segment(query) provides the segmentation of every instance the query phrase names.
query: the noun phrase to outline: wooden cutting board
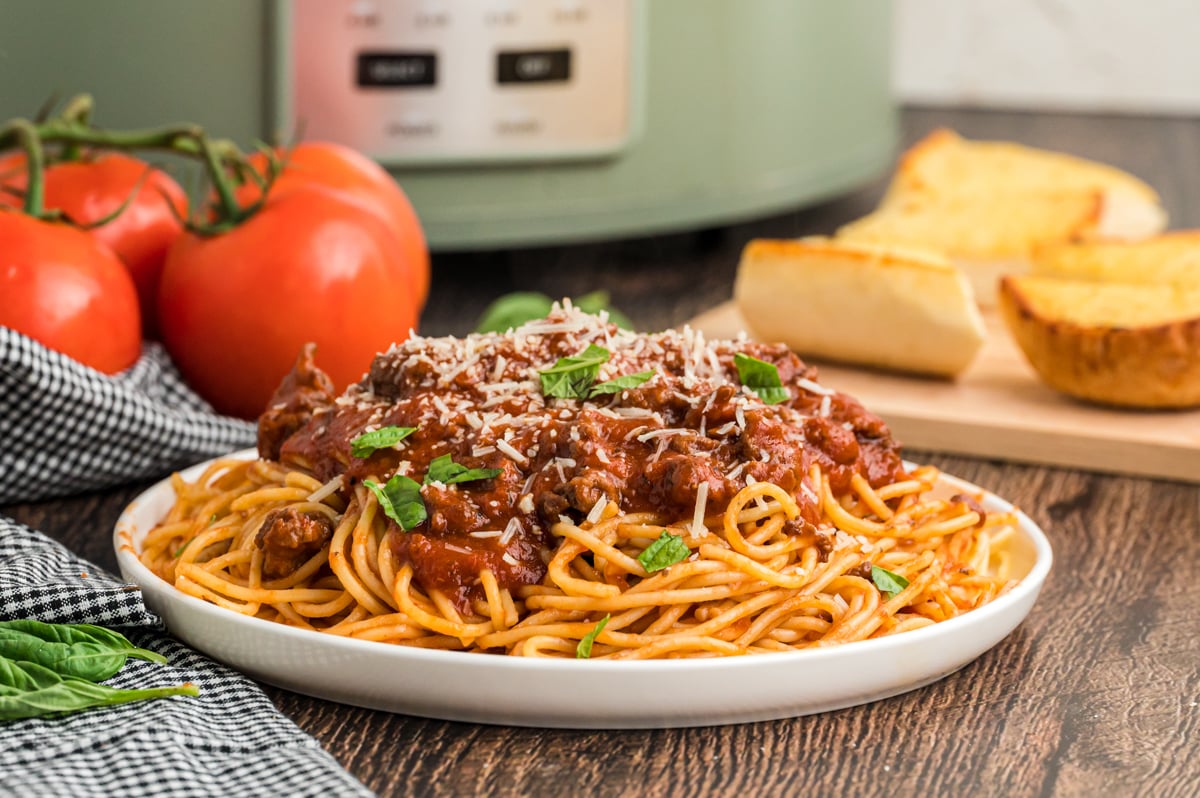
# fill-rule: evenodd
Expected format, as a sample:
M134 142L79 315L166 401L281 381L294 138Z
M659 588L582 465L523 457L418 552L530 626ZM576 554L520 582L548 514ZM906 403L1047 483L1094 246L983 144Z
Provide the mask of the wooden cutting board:
M821 383L858 398L866 407L887 421L898 440L906 447L1107 472L1135 474L1200 483L1200 411L1126 411L1106 409L1077 402L1042 385L996 315L985 314L989 337L970 369L954 381L900 375L808 359L820 369ZM701 314L689 323L710 338L730 338L747 328L732 300Z

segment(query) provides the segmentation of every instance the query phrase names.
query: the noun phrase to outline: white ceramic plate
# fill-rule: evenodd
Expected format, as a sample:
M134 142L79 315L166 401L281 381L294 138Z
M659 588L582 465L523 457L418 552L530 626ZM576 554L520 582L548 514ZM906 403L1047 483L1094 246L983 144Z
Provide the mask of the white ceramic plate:
M989 605L945 622L898 635L816 650L718 659L627 662L529 659L418 649L322 634L236 614L176 590L142 565L135 555L145 535L167 512L175 497L169 481L162 481L137 498L119 518L113 538L123 578L142 587L146 604L163 618L171 633L194 647L256 679L308 695L354 705L439 719L525 726L583 728L659 728L739 723L806 715L870 702L922 687L961 668L1001 641L1024 619L1034 603L1052 564L1051 548L1043 533L1027 516L1018 513L1019 531L1010 547L1020 584ZM945 475L942 487L951 492L983 492L974 486ZM1009 511L1012 505L988 493L982 505L989 511ZM186 479L196 477L204 464L183 472Z

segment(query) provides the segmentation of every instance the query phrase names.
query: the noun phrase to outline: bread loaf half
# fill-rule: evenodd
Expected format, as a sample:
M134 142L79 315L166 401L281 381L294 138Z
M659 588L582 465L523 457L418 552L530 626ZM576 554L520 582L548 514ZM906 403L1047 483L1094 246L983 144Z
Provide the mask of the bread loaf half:
M1103 211L1099 228L1104 236L1135 238L1153 235L1166 227L1166 215L1157 192L1145 182L1126 172L1109 165L1066 154L1003 141L971 141L945 128L934 130L902 154L883 204L921 197L943 197L951 195L981 198L991 194L1100 193Z
M945 195L892 201L871 214L841 228L836 236L844 241L886 246L902 246L933 250L942 254L961 270L970 282L976 299L982 306L995 306L997 280L1004 274L1029 272L1033 252L1039 248L1096 234L1101 218L1101 193L1093 191L1073 193L1043 193L1024 195L985 193L979 196Z
M760 340L781 341L802 355L928 375L953 376L966 370L985 339L984 326L966 280L950 262L938 254L819 238L793 240L754 240L743 250L734 290L739 311Z
M969 277L977 300L984 306L994 306L999 275L1028 273L1034 250L1071 241L1105 239L1138 239L1158 234L1166 225L1166 216L1156 192L1144 182L1114 167L1059 153L1003 142L966 140L949 129L934 130L903 155L879 210L841 229L837 236L853 241L926 247L941 251Z
M1002 278L999 295L1001 312L1012 335L1039 376L1047 385L1072 396L1102 404L1141 408L1180 408L1200 406L1200 286L1162 283L1154 284L1106 283L1035 276Z
M1040 248L1034 253L1031 273L1035 275L1097 282L1158 284L1173 283L1200 285L1200 230L1185 230L1166 233L1143 241L1093 242L1054 245Z

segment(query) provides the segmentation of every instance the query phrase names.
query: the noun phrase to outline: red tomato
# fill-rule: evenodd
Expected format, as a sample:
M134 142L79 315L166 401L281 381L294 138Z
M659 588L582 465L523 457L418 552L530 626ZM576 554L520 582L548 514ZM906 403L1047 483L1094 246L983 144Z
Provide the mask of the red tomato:
M171 247L163 273L159 308L164 343L190 385L219 411L248 419L258 417L306 342L317 343L317 361L340 389L361 378L376 353L407 337L416 322L411 274L394 230L378 216L366 212L340 192L314 185L271 196L264 208L233 230L207 237L185 232Z
M374 161L350 148L330 142L305 142L294 147L287 153L287 164L272 188L272 193L283 193L294 188L315 183L349 193L361 201L363 207L384 217L398 234L403 260L412 270L415 289L415 309L418 314L423 307L428 293L430 278L429 256L421 224L405 193L392 177ZM238 196L243 203L250 202L262 195L257 185L247 184L241 188ZM259 171L266 169L266 158L259 152L248 158Z
M158 282L168 247L182 230L164 194L180 215L186 214L186 196L177 183L160 170L149 171L150 165L138 159L118 152L105 152L86 157L82 160L54 164L46 169L44 177L44 208L62 210L75 223L89 225L111 214L129 198L140 180L141 185L132 201L117 218L90 231L91 235L112 249L129 271L137 288L146 335L156 338ZM5 180L5 175L24 164L24 154L14 153L0 160L0 179L10 186L24 190L27 178L23 171ZM9 194L0 201L16 206L21 200Z
M140 357L141 329L136 290L127 270L110 250L85 233L67 225L42 221L16 211L0 209L0 318L0 323L98 370L112 374L131 366Z

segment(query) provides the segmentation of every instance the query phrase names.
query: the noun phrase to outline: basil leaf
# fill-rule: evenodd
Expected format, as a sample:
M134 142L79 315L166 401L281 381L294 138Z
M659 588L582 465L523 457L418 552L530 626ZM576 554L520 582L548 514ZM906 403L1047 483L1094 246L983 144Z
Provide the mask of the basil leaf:
M360 435L351 441L351 456L362 459L369 457L377 450L393 446L416 431L416 427L387 426L374 431Z
M876 587L889 599L893 598L909 585L909 581L904 577L872 564L871 571L871 578Z
M610 619L610 614L606 614L595 626L594 628L581 639L577 645L576 654L576 658L590 658L593 645L596 639L605 627Z
M536 292L514 292L499 297L484 310L476 324L475 333L502 332L518 327L527 322L546 317L552 309L554 302L549 296ZM597 290L574 299L573 304L585 313L596 314L605 309L608 313L609 320L624 329L633 329L632 322L621 312L609 305L610 297L607 291Z
M607 394L614 394L627 389L634 388L648 381L654 377L656 372L652 370L620 377L594 385L587 394L589 398Z
M453 461L451 455L447 454L436 458L430 463L423 483L427 485L433 482L439 482L446 485L493 478L501 473L502 469L496 468L490 469L468 468Z
M177 695L197 695L199 691L194 684L144 689L120 689L57 673L53 670L33 662L26 662L0 657L0 721L22 719L71 712L98 706L107 706L141 700Z
M550 313L554 302L550 297L537 292L515 292L499 297L485 309L477 323L475 331L480 333L493 332L502 333L520 326L526 322L545 317Z
M610 354L608 349L590 343L587 348L577 355L560 359L549 369L539 372L543 395L551 397L584 399L595 380L601 365L609 360Z
M380 506L386 515L402 527L407 532L427 520L427 510L420 495L420 485L409 477L396 474L383 486L371 480L364 480L363 484L374 493Z
M741 353L735 353L734 361L741 383L749 388L766 404L775 404L787 401L790 397L789 391L782 386L777 367L769 363Z
M73 677L95 682L110 678L123 667L128 656L161 664L167 661L159 653L136 647L121 634L96 626L85 624L52 624L31 620L0 621L0 657L37 664L65 677Z
M664 529L659 538L654 541L641 552L637 558L639 562L648 573L652 573L662 570L687 558L690 554L690 550L681 537L670 533Z

